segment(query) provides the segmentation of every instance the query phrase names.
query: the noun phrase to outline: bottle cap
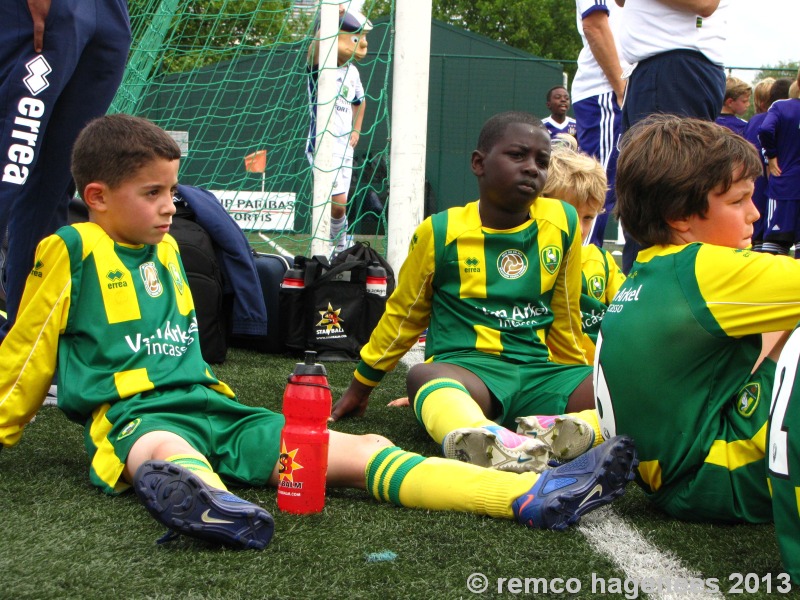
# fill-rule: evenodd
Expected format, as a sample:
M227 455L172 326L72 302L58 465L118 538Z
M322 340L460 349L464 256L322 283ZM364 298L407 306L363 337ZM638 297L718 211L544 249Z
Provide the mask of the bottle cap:
M305 351L304 362L300 363L296 363L293 375L318 375L327 376L326 370L323 364L316 363L316 359L317 353L314 351Z

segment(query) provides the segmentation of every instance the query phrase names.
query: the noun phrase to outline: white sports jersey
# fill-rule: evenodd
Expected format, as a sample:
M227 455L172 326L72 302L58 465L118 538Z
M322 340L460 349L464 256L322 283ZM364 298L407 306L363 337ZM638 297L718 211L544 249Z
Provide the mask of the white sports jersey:
M619 45L622 50L622 57L630 63L635 63L660 53L681 49L686 49L699 51L715 64L722 65L727 25L727 7L730 0L721 0L717 9L710 17L703 18L695 13L673 9L660 0L627 0L621 14L622 25L619 29Z
M596 11L602 11L608 13L610 27L617 45L617 49L621 57L619 42L619 27L621 20L618 8L614 0L576 0L576 16L577 28L582 39L583 47L578 58L578 67L572 84L571 97L573 103L577 102L586 98L603 94L613 90L590 48L583 31L583 18ZM623 71L628 67L627 62L620 60Z
M351 62L336 69L336 82L337 96L331 122L328 126L328 130L334 135L334 155L343 156L346 152L353 127L353 106L361 104L364 98L364 91L358 70ZM317 135L322 129L317 130L316 116L317 100L317 87L318 71L311 71L309 78L309 91L311 122L307 152L313 152Z

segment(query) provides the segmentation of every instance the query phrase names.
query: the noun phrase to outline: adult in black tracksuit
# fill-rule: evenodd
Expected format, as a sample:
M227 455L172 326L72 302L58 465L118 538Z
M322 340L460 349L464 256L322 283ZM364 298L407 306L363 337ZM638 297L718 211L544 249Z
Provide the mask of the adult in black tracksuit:
M0 5L0 159L0 240L8 230L8 253L5 263L5 283L8 323L0 331L0 341L15 317L27 275L31 271L35 249L39 241L67 223L67 205L75 190L69 169L72 144L87 121L106 113L121 81L131 40L126 0L1 0Z

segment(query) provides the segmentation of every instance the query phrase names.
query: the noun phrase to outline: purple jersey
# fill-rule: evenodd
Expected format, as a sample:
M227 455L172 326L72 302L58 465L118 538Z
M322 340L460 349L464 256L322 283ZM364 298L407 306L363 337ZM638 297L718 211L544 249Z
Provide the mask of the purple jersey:
M552 117L548 116L542 120L543 125L548 129L551 139L555 139L558 134L568 134L577 137L577 127L575 119L567 116L563 123L557 123Z
M714 122L731 130L739 135L743 135L744 130L747 125L747 121L744 120L733 114L720 114Z
M774 101L758 130L758 136L766 158L777 157L778 165L781 170L781 175L770 177L768 183L768 192L769 198L777 200L800 200L800 135L798 131L800 127L800 98Z

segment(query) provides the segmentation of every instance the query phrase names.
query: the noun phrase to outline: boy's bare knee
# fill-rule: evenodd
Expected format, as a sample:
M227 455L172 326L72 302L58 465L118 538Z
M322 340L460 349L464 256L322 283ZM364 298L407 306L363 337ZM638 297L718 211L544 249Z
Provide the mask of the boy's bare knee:
M383 436L376 434L366 434L363 436L365 446L370 447L374 449L381 448L390 447L394 445L389 439Z

